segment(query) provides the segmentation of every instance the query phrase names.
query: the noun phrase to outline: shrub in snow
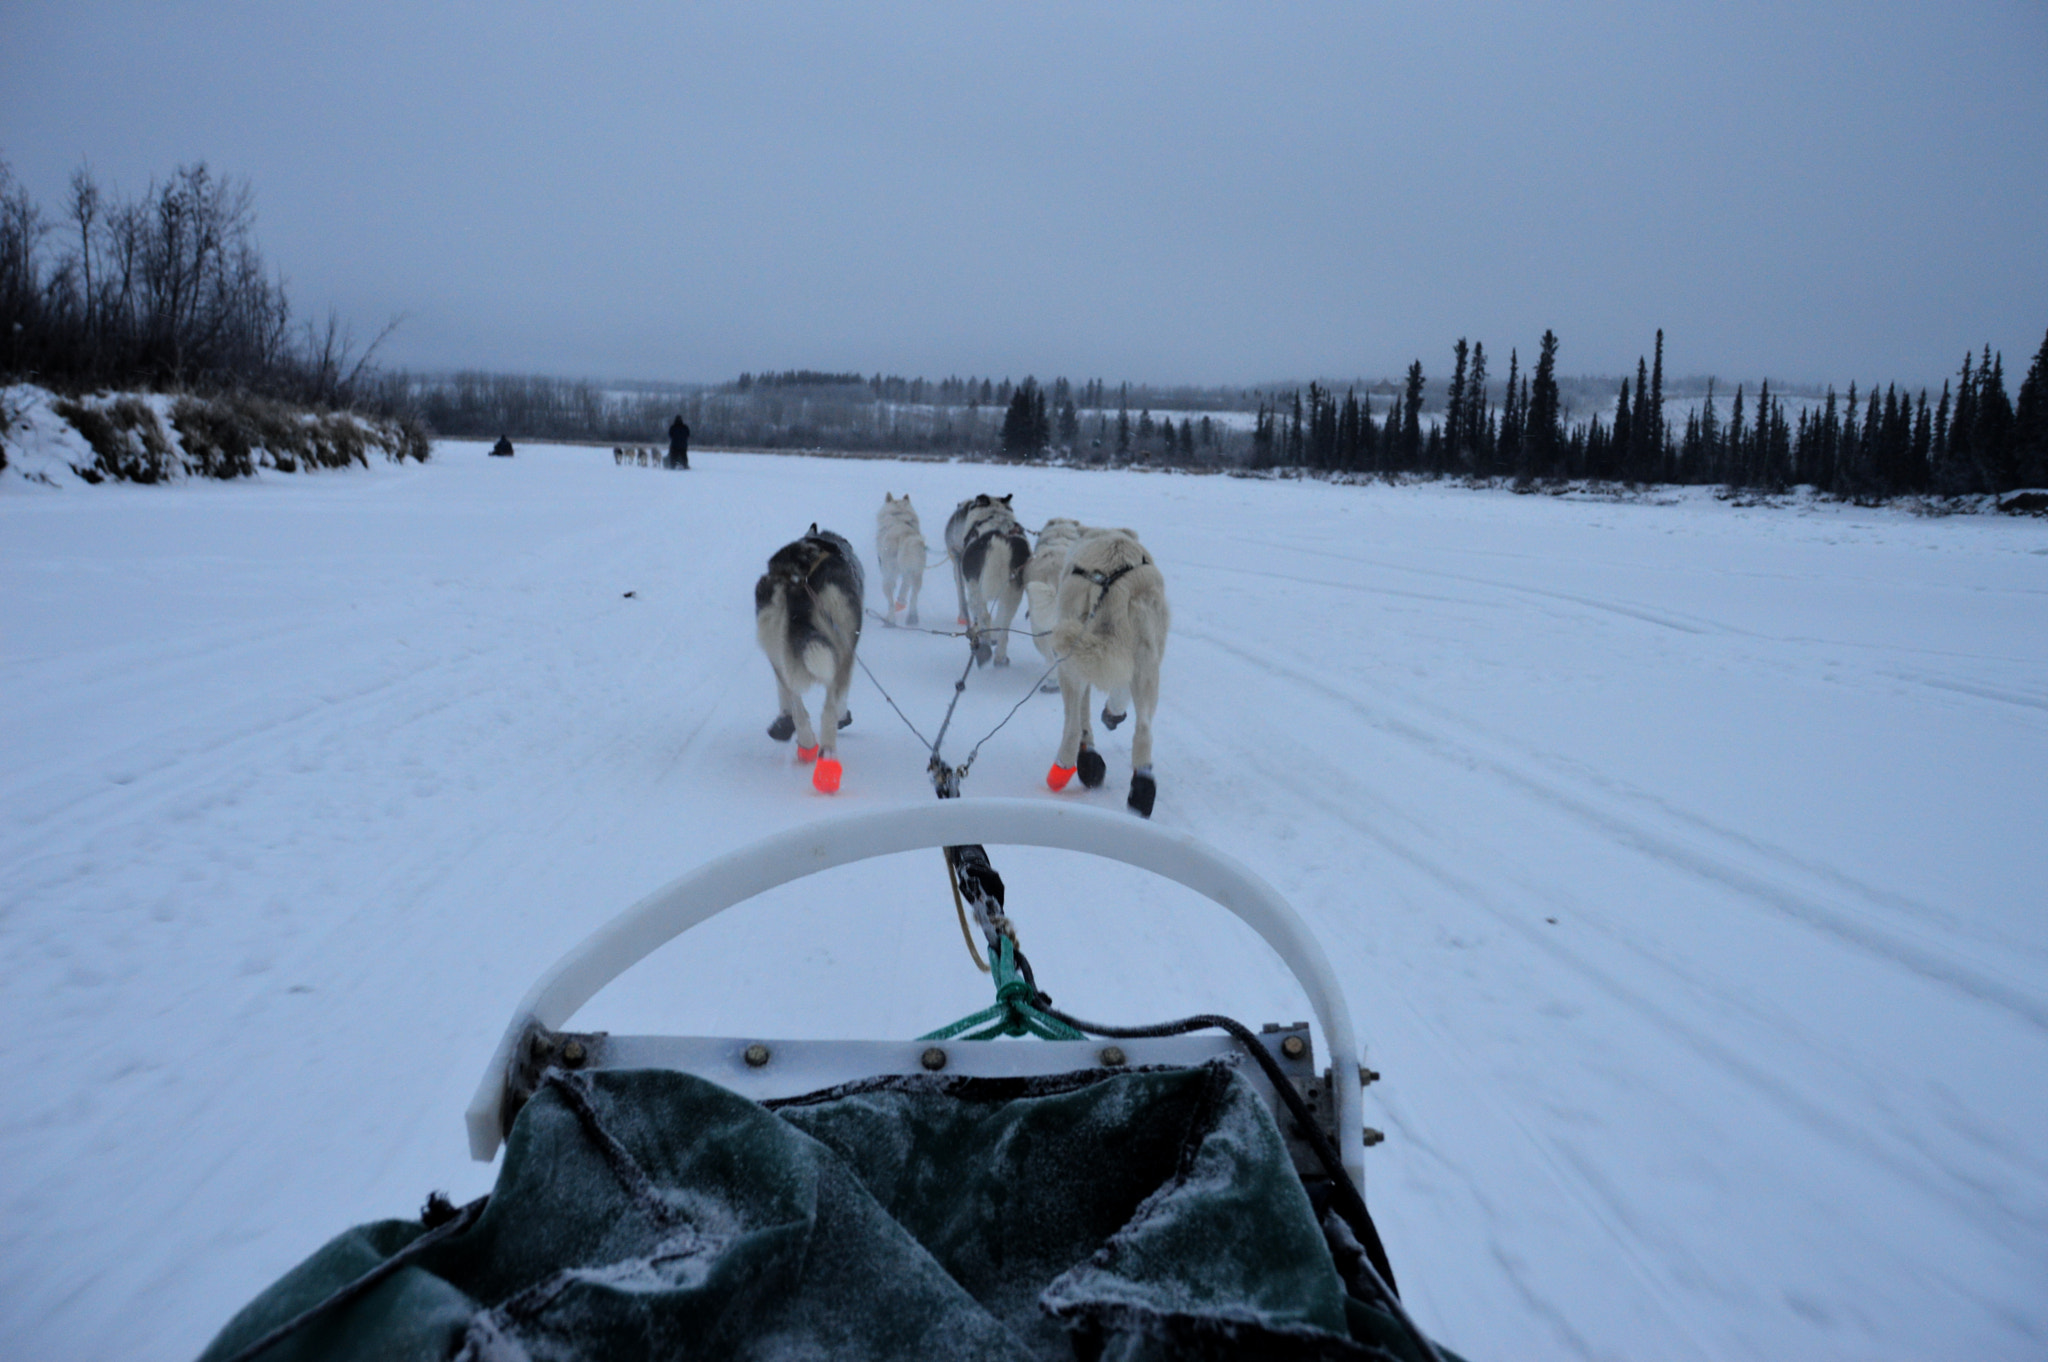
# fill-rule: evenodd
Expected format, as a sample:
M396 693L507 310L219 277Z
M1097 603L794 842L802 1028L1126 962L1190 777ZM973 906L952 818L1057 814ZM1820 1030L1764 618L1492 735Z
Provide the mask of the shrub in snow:
M59 455L62 465L90 483L112 480L147 483L191 475L224 479L247 476L267 467L281 472L368 465L370 451L377 450L394 462L429 457L432 435L413 418L370 417L347 411L310 411L273 399L238 392L213 396L55 396L28 387L10 391L29 396L28 408L42 405L81 439L91 458L83 458L75 443Z

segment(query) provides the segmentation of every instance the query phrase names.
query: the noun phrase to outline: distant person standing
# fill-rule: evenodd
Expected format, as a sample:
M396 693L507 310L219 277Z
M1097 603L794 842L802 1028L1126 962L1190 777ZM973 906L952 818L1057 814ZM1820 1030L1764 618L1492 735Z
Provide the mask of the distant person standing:
M492 456L511 457L514 453L514 448L506 435L501 434L500 438L490 451Z
M677 413L668 430L670 444L668 460L668 467L678 469L688 470L688 450L690 435L690 428L684 421L681 415Z

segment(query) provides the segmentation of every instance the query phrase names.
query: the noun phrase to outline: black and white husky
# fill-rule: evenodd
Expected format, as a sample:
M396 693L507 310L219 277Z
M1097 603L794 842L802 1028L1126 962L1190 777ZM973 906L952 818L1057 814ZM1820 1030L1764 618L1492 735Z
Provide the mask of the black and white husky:
M982 493L959 504L947 523L946 538L960 602L960 622L967 626L976 661L1008 667L1008 631L1023 597L1023 572L1032 548L1011 510L1011 494L998 498Z
M1065 718L1062 736L1047 780L1052 789L1063 789L1078 770L1084 787L1100 786L1107 766L1095 746L1089 715L1091 686L1106 691L1102 722L1114 729L1133 708L1137 717L1132 737L1133 776L1126 803L1140 815L1150 818L1157 792L1152 767L1152 723L1158 700L1161 662L1171 622L1162 573L1133 533L1120 529L1084 531L1071 548L1057 591L1057 618L1051 633L1052 652L1058 657Z
M918 605L927 551L919 520L908 494L900 500L885 492L885 504L877 513L876 547L881 580L888 603L889 622L893 623L895 614L907 608L906 625L915 626L919 623Z
M823 793L835 793L843 774L836 756L836 733L852 721L844 705L853 673L864 605L863 570L849 542L836 533L820 530L814 522L804 537L776 551L755 588L758 639L775 673L780 711L767 733L779 742L797 736L799 760L817 762L812 784ZM826 688L818 722L822 738L813 729L801 696L815 684Z

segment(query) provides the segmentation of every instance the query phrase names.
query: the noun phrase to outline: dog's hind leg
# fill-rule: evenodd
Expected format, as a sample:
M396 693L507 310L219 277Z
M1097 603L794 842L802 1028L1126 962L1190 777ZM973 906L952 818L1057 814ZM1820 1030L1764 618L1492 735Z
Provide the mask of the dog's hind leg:
M993 626L995 642L994 649L994 665L1002 668L1011 665L1008 651L1011 626L1021 601L1021 594L1005 590L997 601Z
M1104 706L1100 718L1106 729L1113 730L1120 726L1128 715L1131 703L1131 691L1128 686L1106 692Z
M791 722L798 747L799 761L808 762L816 758L819 742L801 695L789 685L778 669L777 674L778 698L782 706L782 714L770 731L772 736L786 718Z
M970 626L971 622L968 600L966 578L961 559L958 555L949 552L949 560L956 586L956 592L959 602L959 612L957 623L962 626Z
M966 587L966 621L973 657L977 665L987 665L993 654L990 640L991 612L985 599L978 578L969 578Z
M844 708L852 677L853 659L849 649L838 661L821 705L820 726L824 736L818 763L813 773L813 785L822 793L835 794L840 787L843 772L841 764L836 756L836 733L851 721L851 714Z
M887 607L884 613L884 622L891 625L895 623L894 614L899 607L897 566L892 556L885 550L881 556L881 582Z
M1087 681L1069 675L1063 666L1060 679L1064 705L1064 724L1061 742L1047 777L1048 786L1056 790L1063 789L1078 772L1085 788L1096 788L1102 783L1107 767L1095 747L1087 712L1091 696Z
M1156 798L1157 787L1152 768L1153 722L1159 691L1159 660L1141 658L1134 675L1131 695L1136 716L1132 741L1133 777L1126 805L1142 816L1150 819Z

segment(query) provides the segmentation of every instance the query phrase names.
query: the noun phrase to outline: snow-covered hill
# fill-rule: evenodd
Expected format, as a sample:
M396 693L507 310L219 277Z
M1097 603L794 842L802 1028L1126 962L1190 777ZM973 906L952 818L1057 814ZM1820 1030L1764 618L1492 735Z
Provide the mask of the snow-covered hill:
M1338 960L1373 1067L1368 1193L1413 1310L1470 1358L2039 1357L2048 1351L2048 861L2048 532L2040 521L1832 508L1736 509L1700 496L1636 505L1420 488L699 454L687 474L616 466L603 451L442 444L431 461L321 477L57 491L14 481L0 511L0 1255L0 1354L17 1359L184 1358L274 1276L351 1222L414 1212L430 1187L474 1196L491 1176L465 1159L461 1112L511 1008L537 973L616 909L709 856L836 808L928 799L921 746L864 677L855 684L842 794L828 802L764 730L776 706L752 633L750 589L769 551L817 520L867 547L883 492L912 493L932 541L957 498L1010 491L1028 524L1056 514L1138 528L1166 571L1176 616L1158 728L1159 818L1248 862L1292 898ZM909 1036L983 1005L935 857L892 857L811 880L691 934L592 1003L578 1024L638 1030ZM1040 979L1064 1007L1109 1022L1223 1009L1255 1023L1307 1015L1280 965L1222 913L1135 871L995 847ZM1110 782L1095 794L1046 792L1059 707L1040 697L986 743L966 792L1122 802L1129 728L1107 736ZM932 733L964 659L957 640L871 626L863 655L906 714ZM1026 647L1014 669L974 674L947 743L957 761L1037 679ZM945 568L928 575L927 620L952 618Z

